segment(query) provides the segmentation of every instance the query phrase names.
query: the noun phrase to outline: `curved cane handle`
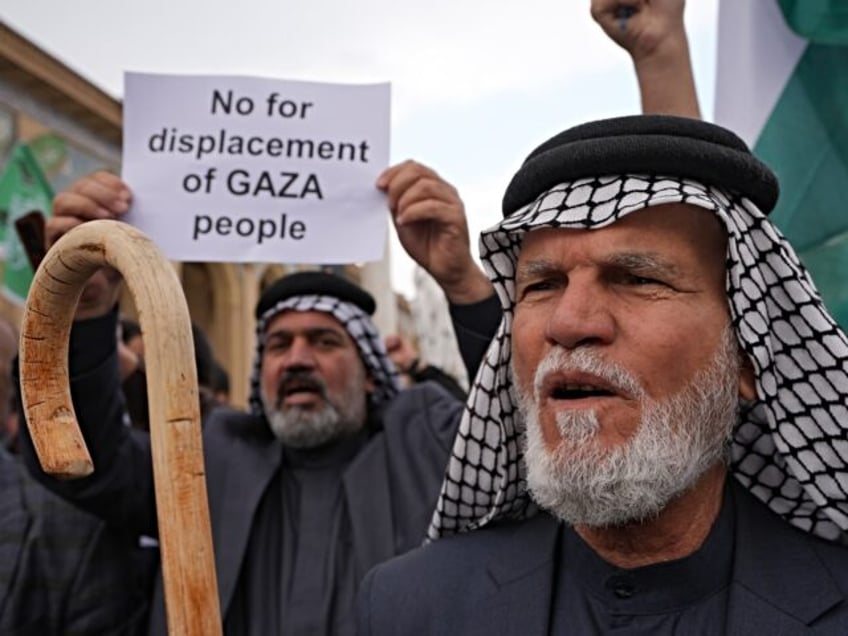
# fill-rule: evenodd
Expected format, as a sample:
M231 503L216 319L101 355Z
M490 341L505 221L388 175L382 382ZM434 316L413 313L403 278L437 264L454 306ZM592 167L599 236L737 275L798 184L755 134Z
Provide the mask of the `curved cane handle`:
M45 471L60 477L80 477L92 472L92 463L77 422L71 400L68 375L68 340L77 302L89 276L102 266L110 266L121 272L135 300L144 337L154 477L168 625L171 634L221 634L221 625L201 442L199 401L189 314L175 270L146 235L127 224L115 221L100 220L84 223L63 236L46 255L33 280L22 323L20 354L21 391L26 418L38 457Z

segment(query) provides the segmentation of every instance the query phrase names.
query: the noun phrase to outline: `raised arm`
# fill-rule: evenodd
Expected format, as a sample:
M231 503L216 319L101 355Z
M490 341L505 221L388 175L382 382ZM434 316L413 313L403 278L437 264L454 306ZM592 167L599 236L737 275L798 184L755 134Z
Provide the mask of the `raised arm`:
M406 161L389 168L380 176L377 186L388 194L388 203L400 242L411 258L430 274L443 290L449 302L453 304L470 304L485 299L494 293L491 283L471 255L469 234L464 206L455 188L430 168L414 161Z
M471 254L469 232L464 206L455 187L430 168L414 161L406 161L389 168L378 178L377 186L388 194L388 202L399 240L410 257L431 275L443 291L450 305L450 311L459 347L469 378L473 378L500 321L501 311L491 283Z
M685 0L591 0L591 15L610 38L628 52L634 64L640 91L643 112L650 114L669 114L700 119L700 114L683 17Z

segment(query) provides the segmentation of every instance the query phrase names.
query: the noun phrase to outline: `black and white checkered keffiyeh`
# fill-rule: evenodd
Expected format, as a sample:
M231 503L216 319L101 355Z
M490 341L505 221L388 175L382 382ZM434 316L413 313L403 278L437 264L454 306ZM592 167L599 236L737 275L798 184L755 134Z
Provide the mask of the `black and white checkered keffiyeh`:
M540 227L601 228L645 207L681 202L714 211L728 229L727 290L732 320L739 342L756 367L758 400L742 413L732 441L732 474L751 492L794 526L832 540L848 528L848 339L825 309L816 288L788 242L751 200L718 188L675 177L627 175L580 179L551 188L480 236L480 255L504 307L504 318L473 384L429 533L429 539L482 526L500 518L529 516L536 510L526 491L520 446L521 424L511 386L509 368L514 299L514 272L524 233Z
M394 397L400 388L399 375L394 365L388 357L384 344L370 316L357 305L331 296L318 294L293 296L286 298L265 311L257 322L257 348L251 376L250 395L249 401L252 412L257 415L265 415L261 397L261 364L265 343L266 326L272 318L284 311L315 311L329 314L339 321L355 342L367 373L374 386L374 390L369 396L369 408L378 409Z

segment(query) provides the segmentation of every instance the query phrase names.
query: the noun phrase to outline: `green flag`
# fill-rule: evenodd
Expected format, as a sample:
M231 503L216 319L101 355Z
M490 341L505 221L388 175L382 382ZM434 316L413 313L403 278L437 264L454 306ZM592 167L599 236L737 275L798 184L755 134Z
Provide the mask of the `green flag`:
M780 199L771 217L795 248L816 283L831 313L843 327L848 327L848 214L844 211L848 195L848 4L842 0L760 0L753 2L722 0L720 12L719 57L715 121L741 132L756 154L776 171L781 185Z
M15 229L15 222L29 214L40 214L46 217L50 214L52 204L53 192L31 152L25 144L18 144L11 154L4 173L0 178L0 210L5 212L4 236L2 239L5 246L5 263L3 281L3 292L11 301L21 304L25 301L34 273L22 243Z
M848 44L848 7L843 0L778 0L779 5L788 26L800 36L814 43L820 44L843 45Z

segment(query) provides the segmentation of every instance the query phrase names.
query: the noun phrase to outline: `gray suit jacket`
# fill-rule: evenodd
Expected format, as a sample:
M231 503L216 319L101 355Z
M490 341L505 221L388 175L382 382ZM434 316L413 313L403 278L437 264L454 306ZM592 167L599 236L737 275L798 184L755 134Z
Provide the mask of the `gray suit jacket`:
M558 536L556 520L544 513L526 521L502 523L490 528L441 540L376 567L363 581L358 602L359 636L417 635L450 636L538 636L547 635L555 570L554 554ZM848 633L848 549L816 539L787 525L739 486L731 487L736 519L734 567L725 634L783 636L806 634L844 636Z
M351 524L356 565L360 578L376 564L421 545L437 498L462 405L436 385L424 384L406 390L392 402L383 415L383 430L370 439L343 473L344 494ZM225 614L232 595L260 499L280 465L282 451L280 443L268 434L264 423L251 415L217 412L205 427L204 447L208 469L207 484L222 610Z

